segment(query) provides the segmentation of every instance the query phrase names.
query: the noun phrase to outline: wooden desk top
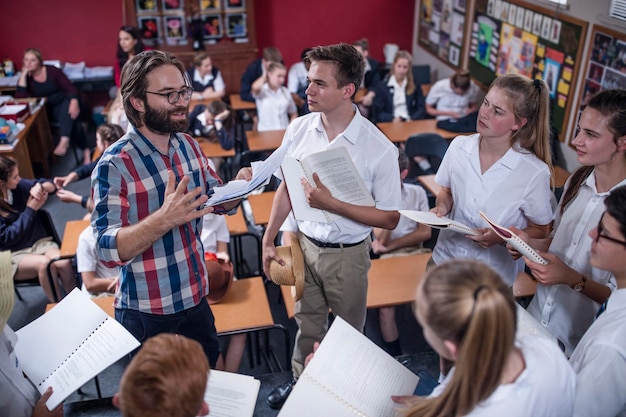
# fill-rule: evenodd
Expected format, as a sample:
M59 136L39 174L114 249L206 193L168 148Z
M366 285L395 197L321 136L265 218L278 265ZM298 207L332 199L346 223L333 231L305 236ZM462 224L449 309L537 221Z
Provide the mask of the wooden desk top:
M418 176L417 178L420 183L433 195L436 197L441 190L441 186L435 182L435 176L434 174L432 175L426 175Z
M66 222L65 228L61 245L60 252L60 256L70 256L76 254L77 247L79 236L90 224L90 220L75 220Z
M373 260L368 276L367 308L387 307L414 302L417 287L425 271L426 265L431 256L431 253L420 254ZM289 319L294 316L295 306L291 293L291 286L281 286L281 291Z
M215 317L215 323L218 334L226 332L251 329L265 327L274 325L274 323L262 277L254 277L234 281L223 300L216 304L211 305L211 309Z
M512 287L514 297L526 297L531 296L535 294L537 285L537 281L533 277L528 274L524 272L520 272L517 276Z
M234 148L229 150L225 150L221 147L220 143L213 143L209 141L202 138L196 138L202 150L206 156L210 158L223 157L223 158L235 156L235 152Z
M553 178L555 185L555 187L559 188L564 186L567 179L570 175L570 173L566 171L566 170L559 166L555 165L554 167L553 165Z
M266 151L272 151L276 149L281 145L285 132L285 130L272 130L263 132L255 131L246 131L247 142L249 151L253 152Z
M204 105L206 106L213 101L221 100L218 98L215 99L193 100L190 100L189 106L189 110L190 112L198 105Z
M210 306L215 317L215 324L218 334L231 331L244 330L275 325L274 324L262 277L255 277L235 281L222 301ZM110 316L114 318L113 296L91 299ZM46 312L55 307L56 303L46 305Z
M232 215L225 216L226 221L228 230L231 236L241 235L248 233L248 229L243 213L243 209L238 209L236 213Z
M250 102L241 100L241 98L239 94L231 94L229 96L231 108L234 110L256 110L256 103L254 102Z
M446 139L450 140L463 133L450 132L446 130L440 129L436 127L437 119L424 119L422 120L414 120L402 122L388 122L378 123L377 125L382 132L394 143L401 143L406 142L409 137L416 134L427 133L436 133Z
M275 194L275 192L264 192L264 193L253 195L252 194L247 196L248 201L251 207L253 218L255 224L263 226L268 224Z

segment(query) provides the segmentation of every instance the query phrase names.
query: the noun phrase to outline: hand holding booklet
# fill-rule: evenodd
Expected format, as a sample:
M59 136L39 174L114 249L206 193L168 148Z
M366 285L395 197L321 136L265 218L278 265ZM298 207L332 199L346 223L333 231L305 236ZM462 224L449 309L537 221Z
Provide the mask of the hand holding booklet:
M531 247L512 231L491 221L481 210L479 213L497 235L506 242L510 244L514 248L521 254L536 263L544 265L549 263Z
M420 378L339 317L336 317L330 329L322 341L313 358L304 370L278 416L317 417L321 416L336 417L391 417L396 415L397 405L391 399L391 395L412 395Z
M433 212L410 210L399 210L400 214L414 221L432 228L449 230L466 235L472 235L479 236L481 233L470 227L461 223L445 217L439 217Z
M54 392L45 404L51 411L71 394L110 365L139 346L140 344L124 327L89 299L88 295L76 288L50 311L16 332L19 339L14 350L19 361L19 366L41 394L45 391L51 385Z

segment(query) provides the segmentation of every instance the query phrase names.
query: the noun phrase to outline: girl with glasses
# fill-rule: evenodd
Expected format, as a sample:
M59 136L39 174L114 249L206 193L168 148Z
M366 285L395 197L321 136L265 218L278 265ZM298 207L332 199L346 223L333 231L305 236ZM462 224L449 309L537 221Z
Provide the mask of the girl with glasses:
M626 90L604 90L590 99L580 118L579 132L572 141L577 153L578 161L582 166L567 180L550 238L541 240L530 239L530 245L540 250L549 265L540 265L525 259L538 283L536 294L527 310L562 343L566 354L570 356L583 335L591 324L601 304L606 301L614 287L611 272L597 268L588 260L593 240L588 235L589 231L597 225L603 210L604 199L613 189L626 184Z
M626 187L620 187L613 190L605 201L606 209L595 229L591 229L589 235L592 241L590 262L593 267L608 271L614 275L618 287L611 295L606 303L604 312L597 317L576 348L570 360L572 366L577 374L576 381L576 391L574 416L605 416L626 415L626 379L622 376L626 374L626 201Z

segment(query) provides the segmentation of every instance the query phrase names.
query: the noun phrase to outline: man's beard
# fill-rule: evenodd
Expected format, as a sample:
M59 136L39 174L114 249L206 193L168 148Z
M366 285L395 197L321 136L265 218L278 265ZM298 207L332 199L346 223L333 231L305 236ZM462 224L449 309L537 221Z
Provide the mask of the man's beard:
M158 134L169 134L177 132L183 132L187 130L188 126L188 106L178 106L171 110L154 108L150 106L146 99L145 104L144 123L147 129ZM174 121L171 118L171 114L183 111L186 116L184 120Z

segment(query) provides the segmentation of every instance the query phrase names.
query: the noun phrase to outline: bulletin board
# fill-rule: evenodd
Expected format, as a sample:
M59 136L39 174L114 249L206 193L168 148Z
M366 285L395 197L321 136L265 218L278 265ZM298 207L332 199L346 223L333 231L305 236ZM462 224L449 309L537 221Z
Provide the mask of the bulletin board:
M469 70L475 81L486 89L498 75L509 73L518 73L532 78L543 79L548 85L552 102L552 121L558 132L562 142L568 127L568 118L571 113L586 35L587 22L518 0L511 1L493 0L477 0L473 15L469 53Z
M588 58L584 70L584 80L581 84L579 107L577 114L577 122L588 100L592 95L602 90L615 88L626 89L626 33L615 31L595 24L592 28L591 38L587 53ZM576 132L575 128L572 132Z
M466 8L469 2L468 0L422 0L419 18L419 25L418 44L428 50L446 64L455 69L460 68L464 54L465 47L464 36L466 25Z

